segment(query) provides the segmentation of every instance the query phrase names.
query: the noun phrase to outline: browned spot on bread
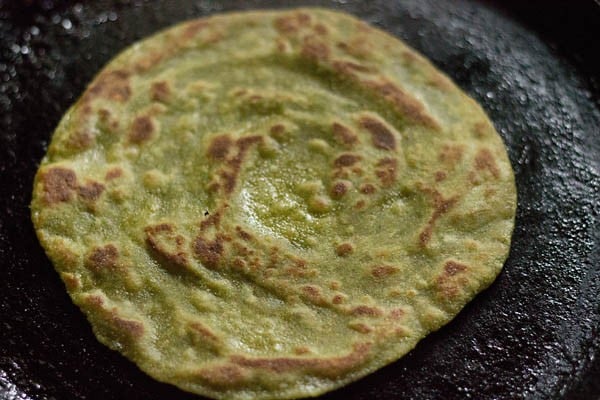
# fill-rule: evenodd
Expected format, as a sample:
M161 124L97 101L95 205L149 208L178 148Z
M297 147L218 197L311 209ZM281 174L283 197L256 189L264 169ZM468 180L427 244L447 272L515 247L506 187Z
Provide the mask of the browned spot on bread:
M372 327L364 323L360 322L350 322L348 326L352 329L358 332L363 334L367 334L373 331Z
M351 182L344 180L339 180L341 181L336 181L333 185L330 191L331 197L335 199L339 199L341 198L347 193L351 186Z
M240 226L236 226L236 231L239 237L245 241L249 241L252 239L252 235L249 233L243 230Z
M220 260L224 252L224 245L223 247L224 238L222 234L217 234L214 240L209 240L201 236L197 237L194 242L193 247L195 255L198 257L205 267L213 269L217 268Z
M347 147L350 148L357 143L358 139L355 133L353 133L351 129L340 123L334 122L332 125L333 134L336 140Z
M151 87L151 99L154 101L165 102L169 99L171 94L171 90L168 82L164 81L160 81L158 82L154 82Z
M366 194L371 194L375 193L376 189L374 185L370 183L365 183L361 185L359 189L361 193Z
M378 161L376 165L378 167L375 171L376 176L378 177L383 187L388 187L392 185L396 181L397 165L397 160L393 158L386 157Z
M61 167L54 167L47 170L42 174L43 192L43 198L47 204L52 205L62 202L67 202L71 200L73 196L73 193L77 187L77 178L74 171Z
M144 231L146 236L146 241L150 248L166 262L163 265L169 269L173 269L173 267L182 268L189 268L189 261L186 249L186 239L181 235L177 234L173 225L168 223L162 223L157 225L152 225L145 227Z
M302 292L307 298L313 302L318 303L322 302L321 292L320 288L316 286L310 285L306 285L301 287Z
M218 227L220 223L222 214L222 209L220 209L210 214L205 218L201 221L200 226L201 231L206 231L210 226Z
M197 321L188 324L189 328L196 335L200 338L202 342L207 341L214 344L220 342L220 338L209 328L203 324Z
M328 30L326 26L321 23L316 23L313 27L313 29L317 34L322 35L326 35L328 34Z
M444 268L441 274L436 278L436 285L441 295L447 298L455 297L458 294L460 286L463 286L467 284L466 278L462 276L468 269L468 266L452 260L448 260L444 265Z
M396 267L388 265L380 265L376 266L371 267L371 273L373 277L378 278L385 278L390 276L399 272L399 269Z
M445 144L442 148L438 156L439 160L447 164L452 167L461 160L464 152L464 145Z
M396 150L396 142L394 133L382 122L377 119L367 116L362 116L359 121L360 125L370 133L372 138L373 145L377 148L388 150Z
M336 294L332 299L332 303L336 305L342 304L344 302L345 298L343 295L339 294Z
M431 75L430 75L427 81L427 84L436 88L442 91L446 92L451 90L452 86L451 82L444 76L437 72L435 72Z
M353 252L354 249L351 243L341 243L336 247L335 251L338 256L343 257L347 256L348 255Z
M447 175L448 174L444 171L437 171L434 176L436 182L440 182L446 179Z
M270 129L270 135L277 140L280 141L284 140L286 136L286 129L284 125L282 124L274 124Z
M198 19L187 23L183 31L182 35L182 39L185 41L190 40L207 27L209 26L209 22L203 19Z
M145 331L144 326L141 322L134 320L127 319L123 318L117 313L116 309L113 309L108 316L109 323L120 333L124 334L129 338L134 339L138 339L142 337Z
M366 65L357 63L350 61L336 60L332 62L332 69L342 75L350 76L356 78L357 76L357 72L363 73L367 73L374 72L374 69Z
M105 176L105 180L108 181L121 177L123 174L123 170L119 167L114 167L116 168L112 168L106 172Z
M95 137L89 130L83 129L79 129L70 134L67 140L67 145L71 148L77 150L84 150L88 148L93 144Z
M95 247L88 256L85 261L85 267L91 271L95 273L100 273L107 270L115 270L117 266L117 262L119 257L119 253L117 248L112 244L108 244L102 247Z
M405 312L403 309L399 308L395 308L395 309L390 310L389 314L389 318L393 320L398 320L402 318L405 314Z
M305 27L309 25L311 19L310 15L303 13L297 12L293 14L289 14L276 18L274 22L275 27L280 33L285 34L291 34L295 33L303 27Z
M421 188L425 193L429 195L433 203L434 209L432 215L419 235L419 243L421 247L425 247L430 240L433 232L433 228L437 220L453 206L457 203L457 197L446 199L435 189Z
M359 36L352 37L349 41L341 42L337 43L337 47L345 52L350 55L357 58L362 59L368 58L371 54L371 45L364 36Z
M223 182L223 186L226 194L231 194L235 188L238 176L240 172L243 161L248 150L252 145L262 143L264 137L255 135L253 136L247 136L239 138L235 141L235 145L237 148L237 153L232 158L227 159L226 166L227 169L223 169L218 173ZM227 141L227 139L221 139L222 143L217 143L217 147L212 150L217 149L217 156L225 157L226 155L222 155L222 151L218 150L221 147L225 145L230 146Z
M87 295L84 299L85 304L91 307L99 309L103 306L105 302L103 297L98 295Z
M302 346L301 347L297 347L293 350L296 355L302 355L311 353L311 351L308 347Z
M351 166L362 159L363 158L359 155L348 153L344 153L337 157L334 161L334 166L338 168Z
M350 310L350 313L355 316L378 317L382 316L383 315L383 311L379 308L365 305L361 305L355 307Z
M347 355L339 357L299 358L251 358L239 355L230 357L230 361L234 364L246 368L260 369L279 373L285 373L293 371L305 371L309 373L331 378L337 377L341 374L355 368L366 360L371 348L371 344L367 343L358 343L353 346L353 350Z
M224 388L239 387L249 380L249 373L240 367L235 365L226 364L224 365L212 366L201 369L196 373L196 377L208 385L219 388Z
M489 123L483 122L478 122L473 125L473 129L472 130L474 134L475 137L480 139L488 135L492 130Z
M155 124L152 118L148 116L137 116L134 120L131 126L129 134L129 141L136 144L140 144L147 141L151 139L156 129Z
M492 175L496 179L500 177L500 172L498 168L494 157L488 149L482 148L477 153L475 157L475 163L474 165L476 170L480 172L485 170L489 171Z
M131 95L131 89L129 83L130 72L123 70L113 70L111 71L105 71L98 76L92 86L88 90L82 99L84 103L88 103L88 104L98 97L123 103L129 99Z
M86 183L86 185L78 187L78 193L81 198L85 200L90 202L95 201L99 198L105 189L104 185L98 182L92 181Z
M320 61L324 61L328 59L330 54L330 50L326 43L323 42L314 36L308 36L304 38L302 47L300 51L301 56L316 62Z
M221 135L216 137L210 142L207 153L209 157L215 160L225 160L229 152L233 145L233 141L229 135Z
M373 80L369 81L364 81L363 85L372 90L377 94L381 96L389 102L410 122L438 130L440 129L439 125L435 119L427 112L425 106L417 99L407 93L395 84L385 79L377 81Z
M355 207L355 209L359 210L363 209L366 205L366 202L364 200L361 200L357 201L354 207Z
M80 288L81 286L81 282L78 277L70 273L63 273L65 274L61 274L61 277L65 283L66 287L70 290L74 290Z

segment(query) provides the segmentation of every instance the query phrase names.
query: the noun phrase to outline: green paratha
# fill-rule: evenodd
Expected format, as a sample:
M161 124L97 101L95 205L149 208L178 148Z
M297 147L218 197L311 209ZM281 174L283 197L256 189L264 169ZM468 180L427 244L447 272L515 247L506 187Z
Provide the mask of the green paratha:
M357 379L405 355L424 336L451 320L462 307L497 277L509 250L516 203L514 177L502 141L482 109L426 60L397 39L346 14L318 9L223 14L180 24L129 47L105 67L60 122L36 177L31 210L37 234L73 299L88 317L99 340L129 358L155 379L213 398L244 399L290 398L317 395Z

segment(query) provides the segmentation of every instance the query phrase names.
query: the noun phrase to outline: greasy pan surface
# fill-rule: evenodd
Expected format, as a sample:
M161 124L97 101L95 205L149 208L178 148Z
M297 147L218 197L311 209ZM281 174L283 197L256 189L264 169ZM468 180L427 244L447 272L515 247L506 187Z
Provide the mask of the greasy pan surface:
M600 120L598 78L599 65L589 54L599 52L600 7L577 1L565 16L554 9L557 24L542 36L534 30L548 30L543 13L552 11L552 2L536 2L540 15L519 9L529 22L519 22L514 15L487 2L424 0L422 1L333 1L287 2L293 5L324 5L347 10L399 36L428 57L485 107L506 143L517 179L519 204L511 254L500 277L450 324L421 342L408 356L352 385L322 397L328 399L470 398L485 399L511 399L600 398L600 280L599 217L600 177ZM272 7L280 1L232 1L220 6L210 1L100 1L90 4L42 2L0 2L0 284L0 399L64 399L99 398L192 399L196 397L150 379L124 358L97 342L86 319L70 301L61 282L36 239L29 217L32 178L56 124L100 67L126 45L176 21L228 9Z

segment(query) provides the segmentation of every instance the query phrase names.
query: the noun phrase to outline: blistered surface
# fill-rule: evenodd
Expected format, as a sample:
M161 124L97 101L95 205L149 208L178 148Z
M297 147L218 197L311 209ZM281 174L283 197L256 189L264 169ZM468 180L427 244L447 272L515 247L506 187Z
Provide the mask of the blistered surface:
M354 2L332 3L391 31L425 54L483 104L507 144L517 178L519 206L511 256L497 282L439 333L428 338L403 360L325 398L553 398L568 393L586 371L598 348L598 220L598 110L575 69L558 60L557 54L529 32L479 5L415 1L396 6L383 6L384 2ZM1 299L0 393L8 398L100 398L118 394L148 398L193 397L151 380L126 361L97 343L86 321L69 300L60 281L38 245L29 222L29 196L33 175L57 121L98 69L124 46L172 22L215 11L211 2L148 4L140 2L100 2L94 5L55 7L49 2L41 2L49 6L36 12L24 12L12 20L3 20L0 71L2 215L0 229L0 251L5 276L0 285ZM266 2L244 2L244 8L271 5ZM231 2L227 8L237 8L243 2Z

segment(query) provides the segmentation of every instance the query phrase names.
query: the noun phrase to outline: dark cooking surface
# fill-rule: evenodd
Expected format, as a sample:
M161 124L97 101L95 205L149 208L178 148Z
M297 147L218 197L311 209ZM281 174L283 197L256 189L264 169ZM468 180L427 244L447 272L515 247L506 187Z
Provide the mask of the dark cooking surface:
M540 10L520 10L525 17L550 33L540 37L508 15L480 2L427 0L387 1L340 0L336 2L312 1L292 4L321 4L345 9L396 34L421 51L484 105L505 141L517 176L519 205L511 255L500 277L449 325L426 339L407 357L354 384L323 397L327 399L423 399L600 398L600 256L599 251L600 143L600 113L598 105L598 62L587 53L599 53L600 7L571 1L570 17L564 19L554 2L534 2ZM59 278L37 242L29 219L28 208L32 179L53 130L61 116L100 67L126 45L176 21L224 9L266 7L277 1L231 1L221 8L211 1L100 1L85 5L41 0L28 7L9 0L0 3L0 155L0 399L99 399L103 398L184 399L198 398L148 378L127 360L96 342L84 317L70 301ZM554 15L544 20L544 11L554 3ZM563 58L567 53L581 66L576 68ZM559 47L553 50L543 40L558 41Z

